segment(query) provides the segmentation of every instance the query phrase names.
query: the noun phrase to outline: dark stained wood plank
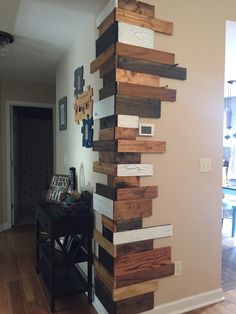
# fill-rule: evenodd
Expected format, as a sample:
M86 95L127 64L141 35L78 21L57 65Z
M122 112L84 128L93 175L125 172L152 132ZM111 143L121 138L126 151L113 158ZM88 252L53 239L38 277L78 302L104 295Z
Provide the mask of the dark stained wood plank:
M106 129L101 129L99 132L99 140L105 140L130 139L135 140L138 134L138 133L137 129L129 128L108 128Z
M114 115L106 117L100 119L100 129L110 128L114 128L117 127L117 115Z
M117 84L115 83L114 85L116 86L112 86L100 89L99 92L99 100L101 100L117 93Z
M132 97L120 95L116 95L116 98L115 113L118 114L138 115L140 117L151 118L155 118L157 119L161 117L161 101L159 100L147 98L136 97Z
M142 218L129 219L116 221L112 220L107 217L103 215L102 216L102 224L108 229L113 232L117 232L130 230L141 229L142 227Z
M118 140L116 144L117 153L118 152L131 152L150 153L156 153L161 154L165 153L166 149L166 142L162 141L150 141L136 140L138 141L130 140Z
M112 151L112 152L117 150L117 142L113 140L108 140L104 141L93 141L93 151Z
M95 281L95 293L98 298L108 312L110 314L122 314L126 313L133 314L138 314L138 313L150 310L154 307L154 293L149 293L134 297L128 298L127 299L116 302L113 301L109 293L104 288L104 284L98 279L100 278L96 278Z
M136 176L128 177L122 177L112 176L109 174L107 179L107 183L109 186L118 187L136 187L140 186L140 177Z
M157 190L157 186L147 186L135 188L132 187L128 188L116 188L106 185L98 183L96 185L96 193L112 200L123 200L144 199L151 199L156 198L158 194Z
M134 0L128 0L130 1L124 0L119 0L118 3L118 8L128 11L140 14L141 15L142 15L153 18L155 15L155 6L140 1Z
M111 231L103 225L102 228L102 233L104 237L112 243L113 243L113 232Z
M181 80L186 80L187 73L186 68L175 66L164 64L160 64L147 61L140 60L132 58L122 57L118 57L117 64L116 66L119 68L125 69L127 70L139 72L156 75L163 77ZM101 70L100 74L104 73L105 72Z
M102 78L106 75L112 71L114 71L117 66L117 58L115 55L113 56L105 63L100 67L100 78Z
M115 22L96 40L96 58L100 55L110 46L118 41L118 24L119 23Z
M152 239L150 240L139 241L135 242L126 244L117 245L116 247L117 251L117 256L125 256L128 254L143 252L148 251L153 249L153 241Z
M150 86L140 85L125 83L119 83L116 90L118 94L128 96L141 97L154 99L158 99L162 101L167 101L171 102L176 101L176 90L162 87L154 87ZM110 92L104 90L105 94ZM109 96L111 95L113 94L109 94Z
M157 50L153 49L136 46L119 42L117 43L116 44L116 48L115 52L117 56L127 57L128 58L132 58L145 61L149 61L155 63L159 63L171 65L175 65L175 55L172 53ZM135 71L138 72L140 71Z
M99 161L103 163L122 164L137 164L141 163L141 153L126 153L108 152L99 152Z

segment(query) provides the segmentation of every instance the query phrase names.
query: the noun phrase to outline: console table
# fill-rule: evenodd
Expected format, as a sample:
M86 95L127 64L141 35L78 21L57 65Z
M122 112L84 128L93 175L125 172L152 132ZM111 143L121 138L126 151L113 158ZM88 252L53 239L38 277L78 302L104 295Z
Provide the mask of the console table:
M92 242L93 216L89 206L86 211L83 205L83 211L77 211L76 214L67 214L60 203L42 202L37 204L36 209L36 270L41 276L45 285L50 306L51 312L55 312L55 299L84 292L88 292L88 303L92 304ZM86 271L83 271L81 265L83 262L87 263Z

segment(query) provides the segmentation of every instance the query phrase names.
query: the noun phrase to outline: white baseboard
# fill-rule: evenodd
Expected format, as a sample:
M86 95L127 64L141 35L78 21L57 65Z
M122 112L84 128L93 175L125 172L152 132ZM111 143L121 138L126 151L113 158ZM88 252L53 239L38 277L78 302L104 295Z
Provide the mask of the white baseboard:
M149 311L143 312L143 314L178 314L185 313L192 310L206 306L211 305L215 303L220 302L224 300L223 292L222 287L218 289L199 294L184 298L171 302L161 305L157 306L153 309ZM103 306L95 294L94 298L93 305L96 310L99 314L108 314L108 313Z
M3 224L1 224L0 227L0 232L11 228L11 226L7 223Z
M157 306L152 310L143 313L147 314L179 314L188 312L195 309L214 304L220 302L224 300L223 292L222 287L218 289L212 290L207 292L180 299L172 302Z

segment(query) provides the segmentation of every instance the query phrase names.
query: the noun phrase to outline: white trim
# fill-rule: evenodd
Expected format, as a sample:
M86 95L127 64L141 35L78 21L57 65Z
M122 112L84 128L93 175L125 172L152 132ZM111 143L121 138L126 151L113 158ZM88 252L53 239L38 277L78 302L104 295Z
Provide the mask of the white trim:
M115 107L115 96L113 95L102 100L95 102L93 106L93 119L95 120L99 119L112 115L114 115Z
M103 214L111 219L113 219L113 201L96 193L93 193L93 209Z
M12 107L17 107L15 106L24 107L46 108L52 108L53 112L53 139L54 143L53 148L53 157L55 162L55 133L56 109L54 104L50 103L41 103L35 102L21 101L7 100L6 103L6 111L5 115L6 121L6 139L5 143L6 165L6 176L5 180L6 188L6 205L7 217L7 221L6 225L11 227L12 226L11 215L11 152L10 145L7 144L10 143L11 130L10 111L11 106Z
M0 232L4 231L11 228L11 226L7 223L3 223L5 224L1 224L0 227Z
M220 302L224 300L223 291L221 287L217 289L198 294L171 302L167 303L157 306L152 310L144 312L146 314L179 314L188 312L195 309L214 304Z

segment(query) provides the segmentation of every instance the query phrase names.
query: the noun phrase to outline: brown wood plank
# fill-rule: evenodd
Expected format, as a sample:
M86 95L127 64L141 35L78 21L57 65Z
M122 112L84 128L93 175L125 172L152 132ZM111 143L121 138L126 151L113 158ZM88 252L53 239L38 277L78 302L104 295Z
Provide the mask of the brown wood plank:
M126 153L108 152L99 152L99 161L103 163L122 164L140 164L141 162L141 153Z
M158 186L149 186L134 188L133 187L127 188L116 188L106 185L98 183L96 185L96 193L112 200L124 200L151 199L156 198L158 194L157 187Z
M113 20L114 23L114 20L127 23L138 26L147 28L163 34L172 35L173 33L173 23L155 18L150 18L150 17L139 14L129 11L118 8L116 8L115 13L112 14ZM106 22L106 26L110 23L112 24L111 16ZM101 26L101 31L103 30L104 26Z
M129 128L120 128L116 127L118 128L111 128L101 129L99 132L99 140L105 140L130 139L136 139L136 138L138 134L137 129Z
M111 256L115 257L116 255L116 245L113 245L112 243L102 236L102 235L98 230L94 229L93 233L93 237L96 242L108 252Z
M131 96L142 97L147 98L158 99L162 101L167 101L171 102L176 101L176 90L162 87L153 87L149 86L132 84L126 83L119 83L117 87L117 90L118 94L127 96ZM109 96L111 95L113 94L109 94Z
M107 217L103 215L102 216L102 224L108 229L113 232L117 232L130 230L141 229L142 227L142 218L129 219L116 221L112 220ZM121 247L127 246L126 245L126 244L122 245L118 245L118 246L121 251Z
M170 264L164 265L160 265L160 266L153 269L149 269L145 270L137 271L131 274L127 274L123 276L114 277L114 284L116 288L138 283L154 279L158 279L174 275L174 262Z
M141 60L148 61L155 63L159 63L171 65L175 65L175 54L163 51L147 48L131 45L119 42L116 43L116 48L115 52L117 56L128 57ZM140 71L135 71L138 72Z
M112 299L112 297L110 293L105 288L104 284L100 278L101 277L99 277L95 279L95 293L98 298L108 312L110 314L122 314L126 313L133 314L138 314L138 313L150 310L154 307L154 292L149 293L140 295L122 300L115 302Z
M111 140L105 140L107 141L101 140L103 141L93 141L93 151L109 151L107 152L111 151L113 152L117 150L117 141Z
M148 217L152 215L152 200L148 200L144 199L146 200L140 200L122 201L118 201L114 202L114 211L113 216L114 214L114 220L128 219L133 218L144 217Z
M98 28L99 30L99 38L115 21L115 11L116 13L115 8L103 21L99 26Z
M171 65L151 62L133 58L123 57L119 56L117 60L113 60L114 64L112 64L116 67L132 71L140 72L149 74L158 75L161 77L163 77L181 80L186 80L187 72L186 68ZM106 68L105 70L102 66L101 68L100 75L104 75ZM112 67L108 68L111 72L112 68Z
M138 115L140 117L151 118L155 118L157 119L161 117L161 101L156 99L145 98L141 97L132 97L120 95L116 95L115 113L118 114Z
M142 252L153 250L153 241L152 239L150 240L139 241L135 242L126 244L117 245L116 247L117 251L116 250L117 256L127 256L125 255L130 254Z
M94 162L93 165L93 171L96 172L109 175L110 176L116 176L117 172L117 168L116 165L112 164L103 163L99 162Z
M143 73L134 72L122 69L116 69L116 76L115 78L117 82L120 82L133 84L142 85L145 83L145 86L159 87L160 79L160 77L156 75L152 75Z
M109 174L108 173L107 183L109 186L118 187L136 187L140 186L140 177L135 176L133 177L118 177L114 175L113 176Z
M140 271L148 270L153 269L162 265L166 265L171 263L171 247L164 247L162 248L158 248L153 250L120 256L114 259L114 276L122 276Z
M96 58L104 52L105 52L105 50L113 44L115 44L118 40L118 24L119 23L115 22L96 40Z
M100 263L98 259L94 254L93 259L93 264L96 271L96 275L99 274L99 276L106 285L107 286L109 287L109 290L113 290L111 289L116 288L115 281L114 277L112 276L102 264L103 263Z
M102 65L106 64L106 63L115 53L115 46L113 43L111 46L97 57L90 65L90 73L95 73Z
M155 15L155 6L140 1L134 0L128 0L130 1L124 0L118 0L118 8L128 11L136 13L153 18Z
M113 56L104 64L100 67L100 78L104 77L107 74L114 70L117 66L117 58L115 55Z
M147 141L139 140L135 141L131 140L118 140L117 143L117 151L120 152L132 152L151 153L158 153L160 154L165 153L166 149L166 142L162 141Z
M117 93L117 83L115 83L114 86L103 87L103 88L99 90L99 100L101 100L108 97L112 95L116 95Z

